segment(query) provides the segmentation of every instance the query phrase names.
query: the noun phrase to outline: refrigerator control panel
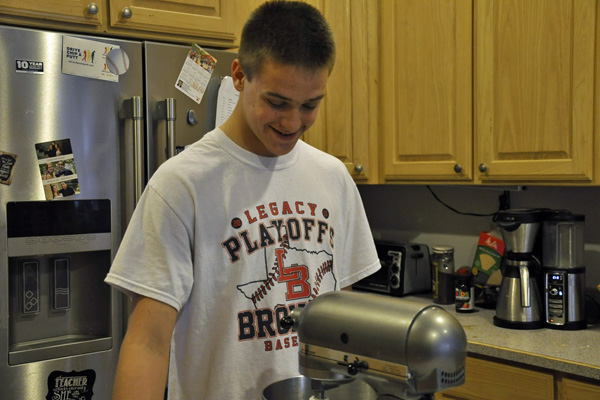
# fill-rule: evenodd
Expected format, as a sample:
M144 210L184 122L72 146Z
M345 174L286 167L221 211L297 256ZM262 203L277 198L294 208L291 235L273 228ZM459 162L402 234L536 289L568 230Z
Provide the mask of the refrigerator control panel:
M27 257L42 254L58 254L105 250L111 249L111 208L109 199L99 200L51 201L37 201L11 202L7 203L7 223L8 257Z

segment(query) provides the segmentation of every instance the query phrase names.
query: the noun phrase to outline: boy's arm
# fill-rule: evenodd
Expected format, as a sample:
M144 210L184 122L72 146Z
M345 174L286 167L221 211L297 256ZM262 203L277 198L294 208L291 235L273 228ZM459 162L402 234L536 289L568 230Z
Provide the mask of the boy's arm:
M138 296L134 298L134 305L129 320L127 331L121 347L113 392L113 400L145 399L150 400L163 400L167 379L171 339L177 315L177 311L169 305L146 297Z

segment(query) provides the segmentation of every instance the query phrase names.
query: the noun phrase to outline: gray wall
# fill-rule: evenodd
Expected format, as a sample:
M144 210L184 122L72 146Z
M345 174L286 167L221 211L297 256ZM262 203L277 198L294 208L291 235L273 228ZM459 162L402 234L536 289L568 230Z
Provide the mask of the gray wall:
M455 265L472 265L480 232L491 232L501 239L501 235L491 216L481 217L460 215L450 210L436 200L425 185L358 185L375 239L389 240L404 243L423 243L429 245L443 244L455 246ZM431 185L432 189L445 203L462 212L488 214L495 212L499 206L499 196L503 194L504 189L510 189L510 208L540 208L565 209L578 214L585 214L585 258L587 278L586 287L593 288L600 282L600 187L551 187L529 186L522 188L511 186L492 188L476 186L439 186Z

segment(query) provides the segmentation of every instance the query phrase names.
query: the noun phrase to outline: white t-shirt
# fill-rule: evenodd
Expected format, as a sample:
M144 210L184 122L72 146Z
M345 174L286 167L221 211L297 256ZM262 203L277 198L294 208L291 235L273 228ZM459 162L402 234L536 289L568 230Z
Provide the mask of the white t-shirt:
M377 270L380 265L358 190L343 164L339 160L300 141L289 154L279 157L260 157L239 147L217 128L161 166L151 179L135 211L106 281L125 292L134 292L169 304L179 311L172 340L169 385L169 399L260 399L264 387L276 381L298 375L298 338L296 333L280 328L277 322L296 307L301 307L320 294L348 286Z

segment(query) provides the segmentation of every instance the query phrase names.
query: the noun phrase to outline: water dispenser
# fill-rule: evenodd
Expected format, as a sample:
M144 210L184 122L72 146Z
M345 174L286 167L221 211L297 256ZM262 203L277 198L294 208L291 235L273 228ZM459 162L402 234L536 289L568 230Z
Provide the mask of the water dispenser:
M7 203L8 303L9 310L8 327L8 364L13 366L107 350L112 348L112 325L111 288L103 282L111 263L111 229L110 202L106 200L78 200L74 201L32 201Z

